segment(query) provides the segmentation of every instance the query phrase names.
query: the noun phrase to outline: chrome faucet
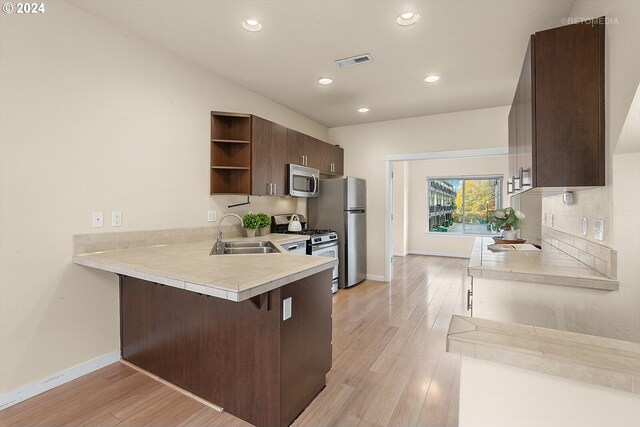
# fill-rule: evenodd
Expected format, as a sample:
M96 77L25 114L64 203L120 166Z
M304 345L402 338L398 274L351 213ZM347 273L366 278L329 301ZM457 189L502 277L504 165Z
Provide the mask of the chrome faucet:
M223 253L222 232L220 227L224 219L228 217L236 217L240 222L240 224L244 224L242 218L236 214L231 213L223 215L218 223L217 230L217 237L216 242L210 254L211 255L214 253L221 254Z

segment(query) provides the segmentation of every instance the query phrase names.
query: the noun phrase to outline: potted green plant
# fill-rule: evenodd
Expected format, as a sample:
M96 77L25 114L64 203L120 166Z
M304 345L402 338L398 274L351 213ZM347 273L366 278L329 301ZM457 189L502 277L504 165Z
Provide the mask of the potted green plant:
M259 235L263 236L269 234L270 232L271 218L266 214L261 212L257 214L257 215L259 222Z
M260 221L257 215L250 212L243 216L243 225L245 228L247 237L255 237L256 230L260 227Z
M517 231L521 226L521 219L525 219L525 215L522 211L517 211L510 207L499 209L489 213L489 223L492 227L492 229L499 230L504 230L504 237L508 240L515 240L517 237Z

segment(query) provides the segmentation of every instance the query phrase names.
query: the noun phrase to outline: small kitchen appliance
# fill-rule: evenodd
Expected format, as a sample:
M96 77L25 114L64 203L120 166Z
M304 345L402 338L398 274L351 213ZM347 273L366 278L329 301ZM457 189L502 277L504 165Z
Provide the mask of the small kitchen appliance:
M317 169L307 167L294 164L288 164L288 194L292 196L301 197L317 197L319 194L319 170Z

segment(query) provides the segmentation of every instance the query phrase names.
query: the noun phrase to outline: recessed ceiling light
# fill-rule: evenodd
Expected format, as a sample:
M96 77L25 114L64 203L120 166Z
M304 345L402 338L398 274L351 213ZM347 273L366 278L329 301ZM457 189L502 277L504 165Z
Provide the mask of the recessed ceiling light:
M328 85L333 83L333 80L325 77L326 78L320 78L318 81L318 83L324 85Z
M424 78L425 83L426 82L431 83L437 82L440 78L440 76L436 75L430 75Z
M363 107L358 109L358 112L363 113L369 112L370 110L369 108Z
M260 31L262 27L259 21L258 21L254 19L246 19L248 20L243 21L242 25L244 29L248 31L255 32Z
M418 21L420 17L417 13L409 12L405 12L398 16L397 21L398 24L402 26L408 26L414 24Z

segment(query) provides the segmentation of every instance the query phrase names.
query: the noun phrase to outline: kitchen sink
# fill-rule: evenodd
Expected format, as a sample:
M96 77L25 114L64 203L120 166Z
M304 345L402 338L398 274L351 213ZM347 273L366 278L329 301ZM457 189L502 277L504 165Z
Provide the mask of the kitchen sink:
M271 247L241 247L237 248L228 248L224 249L224 254L256 254L271 253L275 253L280 252L275 249Z
M269 247L273 248L274 247L271 242L265 241L251 242L240 241L224 242L224 248L256 248Z
M237 254L255 254L278 253L282 252L276 248L274 244L269 241L248 242L246 241L232 241L228 242L223 242L223 253L215 253L215 244L210 254L210 255Z

